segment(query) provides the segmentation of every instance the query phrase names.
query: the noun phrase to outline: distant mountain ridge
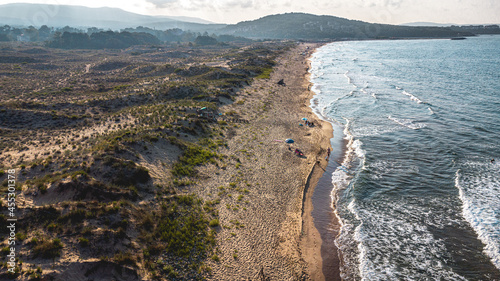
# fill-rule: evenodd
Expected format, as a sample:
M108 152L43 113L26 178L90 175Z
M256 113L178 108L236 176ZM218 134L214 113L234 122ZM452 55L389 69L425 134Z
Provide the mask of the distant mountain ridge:
M408 23L398 24L401 26L406 26L425 27L430 27L428 26L437 27L449 27L458 24L448 23L443 23L425 22L410 22L412 23Z
M143 26L153 28L164 29L177 28L195 30L203 30L209 28L219 28L225 25L211 23L202 19L176 16L172 17L164 16L151 16L138 14L125 11L121 9L105 7L99 8L91 8L82 6L60 5L15 3L11 4L0 5L0 25L27 26L33 25L37 27L44 25L55 27L61 27L68 26L81 28L82 27L91 27L117 29L132 27Z
M469 36L473 35L472 33L453 30L449 28L439 27L417 27L367 23L367 22L346 19L333 16L320 16L302 13L287 13L282 14L266 16L256 20L242 22L222 28L218 32L222 34L230 34L253 38L286 39L320 40L339 39L369 39L376 38L380 39L389 38L442 38L460 36Z
M477 34L492 34L500 33L499 28L491 27L478 28L472 27L458 27L408 26L371 23L326 15L317 15L302 13L291 13L271 15L250 21L246 21L231 25L207 23L201 19L178 16L173 17L140 15L115 8L91 8L80 6L36 4L6 4L0 6L0 26L6 25L17 26L35 26L35 28L45 25L58 28L68 26L84 30L91 27L116 30L133 29L140 26L151 29L148 33L155 35L156 31L164 30L179 29L196 33L204 33L220 35L230 35L255 39L324 40L390 39L395 38L444 38L470 36ZM187 22L189 19L198 23Z

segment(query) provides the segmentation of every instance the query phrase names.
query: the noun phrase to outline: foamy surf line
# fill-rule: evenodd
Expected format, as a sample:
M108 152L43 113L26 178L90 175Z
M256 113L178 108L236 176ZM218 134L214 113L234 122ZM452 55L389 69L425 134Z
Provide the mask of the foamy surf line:
M413 120L409 119L396 118L391 116L388 116L388 120L389 119L398 124L402 126L406 127L410 129L417 130L426 127L426 124L422 123L415 123Z
M338 237L334 240L335 245L341 254L343 261L340 266L340 274L342 279L359 278L359 263L357 254L346 254L359 247L353 239L353 226L349 224L345 224L336 207L340 191L347 188L353 177L351 162L356 152L360 153L364 153L361 149L361 142L355 140L348 130L350 121L346 119L347 124L343 125L339 122L327 116L326 111L327 107L338 101L340 97L324 106L320 105L320 98L323 94L321 90L321 85L315 80L321 78L314 72L319 72L319 68L313 61L317 54L316 51L311 58L310 81L313 85L311 89L314 93L310 103L311 109L320 119L331 123L334 130L334 134L342 133L342 139L347 141L346 145L339 143L337 147L333 147L333 150L341 151L342 157L336 160L339 165L332 174L332 181L333 187L330 193L332 208L340 224L340 231ZM343 75L348 78L348 83L355 87L351 79L347 76L348 72ZM352 90L347 96L352 95Z
M462 210L463 216L471 226L485 246L484 249L485 254L489 257L496 268L500 269L500 199L497 194L500 194L500 180L497 176L500 172L497 165L492 164L468 163L465 168L457 170L455 178L455 185L459 192L459 197L462 202Z

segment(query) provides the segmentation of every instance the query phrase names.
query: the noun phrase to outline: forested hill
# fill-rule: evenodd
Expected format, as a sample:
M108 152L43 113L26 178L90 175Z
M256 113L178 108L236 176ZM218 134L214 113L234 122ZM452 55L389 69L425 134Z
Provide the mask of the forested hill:
M374 24L331 16L320 16L302 13L286 13L288 14L271 15L256 20L243 22L233 25L229 25L219 30L218 33L231 34L252 38L283 39L331 40L332 39L359 39L382 38L441 38L461 36L470 36L474 34L467 32L455 31L449 28L439 27L419 27L401 26L381 24Z

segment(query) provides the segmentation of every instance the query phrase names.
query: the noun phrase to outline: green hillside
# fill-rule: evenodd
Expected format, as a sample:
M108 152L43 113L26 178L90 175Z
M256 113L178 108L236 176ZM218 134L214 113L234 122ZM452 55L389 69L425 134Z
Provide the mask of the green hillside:
M229 34L252 38L281 39L306 39L310 40L339 39L359 39L382 38L417 38L421 37L430 38L452 37L459 36L470 36L474 34L466 32L453 31L449 28L439 27L418 27L402 26L379 24L374 24L331 16L320 16L302 13L286 13L288 14L271 15L252 21L241 22L237 24L228 26L219 30L220 33Z

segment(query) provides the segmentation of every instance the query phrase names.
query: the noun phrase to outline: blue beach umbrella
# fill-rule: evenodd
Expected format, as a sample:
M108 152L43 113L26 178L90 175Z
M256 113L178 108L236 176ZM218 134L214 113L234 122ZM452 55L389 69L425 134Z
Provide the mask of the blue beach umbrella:
M290 139L286 139L285 142L288 143L294 143L294 140Z

